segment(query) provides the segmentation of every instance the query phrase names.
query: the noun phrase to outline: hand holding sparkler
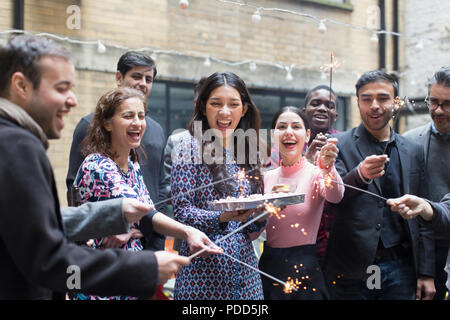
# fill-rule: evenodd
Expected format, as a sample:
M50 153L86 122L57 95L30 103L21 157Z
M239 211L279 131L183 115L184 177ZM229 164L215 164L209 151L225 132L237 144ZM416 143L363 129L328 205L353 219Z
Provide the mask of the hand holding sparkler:
M430 221L433 217L433 209L428 201L419 197L412 195L407 194L399 198L392 199L388 199L387 203L391 208L392 211L396 211L405 219L411 219L417 216L417 215L421 215L424 220Z
M221 254L224 250L218 246L211 241L204 233L190 226L186 226L185 231L185 235L186 233L185 239L189 247L190 252L194 253L203 250L205 253L201 256L205 257L212 254Z
M325 169L329 169L335 162L339 151L337 147L337 141L339 141L335 138L330 138L329 140L328 138L326 145L322 147L319 156L318 164L320 168Z
M388 156L384 154L382 155L372 155L367 157L359 164L357 169L362 179L368 180L370 181L376 178L383 176L385 173L385 164L388 160Z
M326 143L328 135L326 132L326 134L318 133L313 140L307 149L305 154L304 157L311 163L315 165L316 163L316 156L317 154Z

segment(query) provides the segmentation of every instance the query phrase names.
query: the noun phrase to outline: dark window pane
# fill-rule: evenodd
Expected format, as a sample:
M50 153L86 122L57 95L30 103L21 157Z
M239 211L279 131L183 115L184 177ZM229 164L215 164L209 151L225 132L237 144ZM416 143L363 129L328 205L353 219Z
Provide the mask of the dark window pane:
M338 107L337 111L338 113L338 117L336 122L334 126L334 129L338 131L345 131L347 128L347 100L346 98L338 97Z
M170 133L177 129L185 129L187 124L191 118L194 108L193 102L194 96L194 87L195 86L191 85L186 87L180 87L170 86Z
M275 112L279 110L280 106L280 96L275 95L271 94L265 94L263 92L259 93L252 93L251 96L254 102L258 108L260 112L261 118L261 129L270 129L271 120Z
M152 90L148 102L148 113L147 113L150 117L161 125L167 136L166 123L166 83L155 82L152 87Z
M304 100L305 94L299 94L299 95L295 97L293 96L287 96L285 99L285 105L283 106L294 106L300 109L302 109L304 106Z

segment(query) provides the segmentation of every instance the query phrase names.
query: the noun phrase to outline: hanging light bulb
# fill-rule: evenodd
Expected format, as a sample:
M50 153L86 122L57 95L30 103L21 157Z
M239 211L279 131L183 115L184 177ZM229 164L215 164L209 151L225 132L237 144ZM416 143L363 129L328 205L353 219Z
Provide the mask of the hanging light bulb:
M256 63L254 62L250 62L249 67L250 71L254 72L256 69Z
M377 33L374 32L371 37L370 40L372 43L378 43L379 40L378 37Z
M106 48L102 41L100 40L98 40L97 43L97 52L100 54L102 54L106 52Z
M185 9L189 6L189 1L187 0L180 0L178 4L180 8L184 10Z
M416 49L421 50L425 47L424 46L423 40L419 40L416 45Z
M318 27L318 31L323 34L324 33L327 31L327 28L324 22L324 20L320 20L319 26Z
M205 68L206 67L207 68L211 67L211 62L209 57L206 57L206 58L203 64Z
M253 13L252 18L252 22L256 24L260 22L261 20L260 10L258 9Z
M292 71L291 73L291 68L289 68L286 75L286 79L287 81L291 81L293 80Z

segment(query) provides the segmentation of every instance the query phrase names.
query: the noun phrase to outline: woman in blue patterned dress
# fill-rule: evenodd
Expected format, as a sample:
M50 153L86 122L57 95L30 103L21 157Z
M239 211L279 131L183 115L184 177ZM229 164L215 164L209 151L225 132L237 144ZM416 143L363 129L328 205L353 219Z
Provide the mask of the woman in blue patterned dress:
M259 146L260 115L248 92L244 82L234 73L214 73L207 79L200 90L196 104L193 117L188 126L192 137L183 139L172 154L173 159L171 183L175 219L185 224L190 225L202 231L214 242L238 228L252 217L253 211L240 212L234 211L214 211L209 208L210 202L229 196L249 195L262 192L259 155L254 143ZM225 255L218 254L207 257L194 257L189 266L185 266L177 273L175 287L174 298L179 300L218 299L234 300L263 299L261 280L259 273L234 261ZM264 227L265 222L255 222L221 242L215 243L229 255L257 268L257 260L249 234ZM241 133L245 133L249 129L254 129L254 140L250 146L251 134L245 137L245 143L234 143L233 135L236 129L242 129ZM237 173L244 168L254 179L237 179ZM184 241L180 249L180 254L187 256L192 254ZM189 191L207 185L208 186L199 190ZM241 146L246 145L243 152ZM209 184L221 181L213 185Z

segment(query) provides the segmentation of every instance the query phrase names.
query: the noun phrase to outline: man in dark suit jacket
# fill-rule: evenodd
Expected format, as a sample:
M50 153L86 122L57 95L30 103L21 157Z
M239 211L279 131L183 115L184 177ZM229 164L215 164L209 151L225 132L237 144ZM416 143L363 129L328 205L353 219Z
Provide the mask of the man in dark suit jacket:
M428 300L434 293L433 278L434 274L433 241L431 232L420 226L415 219L406 222L398 215L391 212L384 200L369 194L346 187L344 198L336 207L335 220L330 236L325 259L325 270L332 299L409 299L420 298L423 289ZM420 145L413 143L395 133L391 128L389 122L393 115L393 101L397 93L397 84L392 77L381 71L372 71L364 74L356 83L356 91L362 123L357 127L335 135L338 139L339 154L336 163L336 167L344 182L349 185L361 188L386 198L393 198L409 193L423 196L425 191L423 150ZM379 270L381 274L374 274L378 279L373 284L372 270Z
M162 127L155 121L146 114L146 120L147 128L142 138L143 154L141 152L141 157L142 161L141 165L144 181L149 192L150 197L155 204L168 198L169 194L169 178L164 169L164 149L166 140ZM154 79L157 73L157 70L153 60L148 56L142 53L130 51L122 55L117 64L116 81L118 87L125 86L135 88L141 90L147 99L150 95ZM68 200L69 205L72 201L71 196L71 188L75 179L79 168L85 157L80 150L80 144L87 134L89 125L93 117L93 112L80 120L74 131L69 160L69 166L66 180ZM145 217L141 220L140 229L145 238L144 244L144 248L150 250L164 250L165 238L164 236L152 230L150 217ZM161 212L166 213L166 203L161 203L155 208ZM119 247L120 243L117 237L115 242Z
M428 94L427 103L430 115L432 121L425 125L411 130L403 134L405 137L422 145L425 153L425 171L428 181L433 182L428 185L428 199L436 202L441 200L443 196L450 191L450 174L443 174L442 169L447 167L447 163L450 156L450 65L439 69L428 81ZM450 243L450 239L435 239L436 274L435 281L436 291L435 300L444 300L447 289L445 284L447 277L447 273L443 270L446 264Z

